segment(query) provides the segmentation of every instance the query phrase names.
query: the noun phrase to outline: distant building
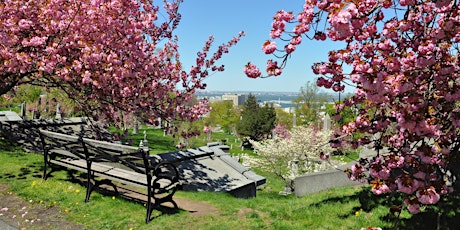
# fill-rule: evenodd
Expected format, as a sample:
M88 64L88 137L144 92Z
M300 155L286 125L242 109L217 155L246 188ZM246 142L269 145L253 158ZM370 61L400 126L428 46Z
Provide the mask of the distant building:
M225 100L232 101L234 106L243 105L244 105L245 101L246 100L245 95L239 94L226 94L222 95L222 100L227 101Z

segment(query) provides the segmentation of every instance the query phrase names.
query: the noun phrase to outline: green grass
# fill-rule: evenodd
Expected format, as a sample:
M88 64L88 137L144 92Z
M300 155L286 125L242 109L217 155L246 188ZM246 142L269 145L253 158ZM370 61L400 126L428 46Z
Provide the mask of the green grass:
M281 196L277 193L283 188L283 182L267 173L254 169L258 173L267 178L267 183L264 189L257 192L257 197L250 199L238 199L224 193L202 192L178 192L175 196L197 201L207 202L215 206L220 212L201 216L191 216L188 212L183 210L176 214L159 216L147 225L144 221L146 208L141 204L132 202L119 197L113 197L93 192L90 202L84 203L85 187L72 181L66 171L57 171L46 181L41 180L43 161L42 155L24 152L8 143L0 141L0 183L9 184L9 192L47 207L57 206L67 217L69 221L84 224L87 229L224 229L357 229L363 227L376 226L388 229L393 225L386 199L370 195L369 188L357 187L349 187L333 189L301 197L297 197L293 195ZM435 216L425 219L409 215L406 210L402 212L404 229L429 229L423 222L435 221ZM452 209L448 218L454 219L458 214L458 210ZM150 146L160 148L158 136L158 142L152 141ZM454 229L448 223L445 229ZM147 134L154 136L155 132Z
M124 141L132 144L133 145L138 145L140 141L144 139L144 132L145 130L150 151L155 154L176 151L175 142L174 138L168 135L165 136L163 131L159 129L154 129L144 126L139 129L139 134L132 134L132 129L127 130L130 134ZM203 135L190 138L189 142L196 147L201 146L205 146L209 142L222 142L226 144L231 147L230 152L232 154L244 153L247 154L253 154L253 150L246 149L242 150L240 146L241 146L241 141L237 137L223 133L212 133L212 140L206 141Z

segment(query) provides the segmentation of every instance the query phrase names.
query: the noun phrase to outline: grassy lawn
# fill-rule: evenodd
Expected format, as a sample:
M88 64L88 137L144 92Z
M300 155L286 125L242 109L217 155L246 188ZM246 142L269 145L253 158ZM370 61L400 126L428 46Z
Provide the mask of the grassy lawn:
M385 199L370 195L369 188L357 187L349 187L333 189L302 197L297 197L293 195L281 196L277 193L283 189L282 181L256 169L253 170L267 178L267 183L264 189L257 192L257 197L250 199L238 199L224 193L202 192L177 192L176 197L208 203L217 208L217 212L199 216L192 215L188 211L182 210L178 213L169 215L160 215L147 225L144 221L146 208L141 204L132 202L116 196L102 195L96 192L92 194L90 202L84 203L85 188L74 182L65 170L56 172L46 181L41 180L43 161L42 155L24 152L8 143L0 140L0 183L9 185L9 189L5 193L17 195L30 202L45 208L58 208L66 217L68 221L82 224L88 229L359 229L363 227L376 226L388 229L392 227L392 217ZM404 210L401 215L403 222L404 229L429 229L424 221L433 221L433 219L414 218ZM166 143L170 140L161 140L162 133L148 133L150 147L162 152L175 150L166 148L160 143ZM459 211L454 211L454 217ZM455 229L447 227L442 229Z

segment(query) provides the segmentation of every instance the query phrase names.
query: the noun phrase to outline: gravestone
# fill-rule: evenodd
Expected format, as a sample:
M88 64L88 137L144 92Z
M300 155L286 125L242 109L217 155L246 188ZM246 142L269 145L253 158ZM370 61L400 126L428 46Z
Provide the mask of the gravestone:
M26 104L24 101L22 104L21 102L20 109L20 115L23 120L26 120Z
M324 115L323 124L323 131L329 131L331 128L331 119L329 115L329 114L326 113L325 117Z
M56 108L56 119L62 119L60 108L60 103L57 103Z
M133 132L131 133L135 134L138 134L139 132L139 123L136 115L134 118L134 123Z

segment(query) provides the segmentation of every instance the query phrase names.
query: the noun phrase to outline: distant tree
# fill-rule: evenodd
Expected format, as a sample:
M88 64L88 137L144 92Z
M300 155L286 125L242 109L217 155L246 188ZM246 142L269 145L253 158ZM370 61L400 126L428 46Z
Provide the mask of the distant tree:
M331 117L333 122L334 122L340 127L350 122L355 120L358 115L357 112L359 110L357 107L353 108L349 107L342 109L344 110L337 111L335 108L344 102L337 102L334 104L326 104L325 107L325 112Z
M237 112L233 105L232 101L218 101L210 103L211 110L208 116L204 119L204 123L205 123L212 126L218 125L217 124L221 126L223 130L227 133L231 133L235 127L237 122L239 119Z
M311 124L319 119L319 114L321 107L325 105L329 98L328 98L327 94L322 93L317 85L309 81L305 85L300 88L300 91L296 99L294 99L295 111L297 119L297 124L301 125L302 124Z
M260 123L259 136L264 137L264 138L270 136L272 131L275 127L276 115L275 109L271 105L265 104L264 106L259 109L258 116L258 120Z
M276 117L276 121L274 122L278 125L281 125L287 128L288 129L292 128L293 124L293 120L294 118L293 114L287 112L280 108L275 108Z
M260 140L270 135L271 131L275 126L276 114L274 108L270 106L266 105L261 108L257 102L257 100L255 96L250 93L247 99L241 112L241 118L238 122L236 128L238 134L242 136L247 137L253 140Z

